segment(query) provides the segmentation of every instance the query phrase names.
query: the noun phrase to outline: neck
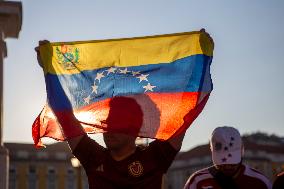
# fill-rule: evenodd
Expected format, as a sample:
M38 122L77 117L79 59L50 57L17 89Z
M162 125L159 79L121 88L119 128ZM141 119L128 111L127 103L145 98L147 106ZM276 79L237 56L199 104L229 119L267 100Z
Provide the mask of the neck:
M135 144L133 145L129 145L125 146L122 148L116 149L112 149L110 150L110 154L114 160L119 161L124 159L128 157L135 152L136 148Z

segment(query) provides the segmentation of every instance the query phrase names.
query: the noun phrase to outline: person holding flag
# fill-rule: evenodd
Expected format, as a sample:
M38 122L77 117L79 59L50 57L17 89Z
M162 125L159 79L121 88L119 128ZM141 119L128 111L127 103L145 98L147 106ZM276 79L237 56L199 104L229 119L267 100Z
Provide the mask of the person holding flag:
M48 103L33 124L33 136L36 147L43 146L39 138L50 137L59 140L67 140L73 154L79 159L87 174L90 188L103 188L107 189L118 188L162 188L162 178L171 164L181 147L184 136L186 130L202 110L208 100L212 85L209 68L212 60L213 41L209 35L203 31L139 38L84 42L58 43L50 43L46 41L41 41L36 49L39 63L44 69ZM135 142L137 136L155 138L147 147L136 147ZM87 133L97 133L102 132L106 148L102 147L95 141L88 137Z

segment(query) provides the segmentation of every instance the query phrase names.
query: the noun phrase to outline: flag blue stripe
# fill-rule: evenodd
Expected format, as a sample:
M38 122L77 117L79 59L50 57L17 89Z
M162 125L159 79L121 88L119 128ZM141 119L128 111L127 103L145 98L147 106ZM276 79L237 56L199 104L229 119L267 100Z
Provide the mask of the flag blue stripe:
M210 65L213 58L205 55L194 55L168 63L156 64L128 67L115 67L115 73L108 71L110 68L105 68L101 69L81 72L80 74L66 75L58 75L48 74L45 76L46 82L48 101L56 110L62 110L72 108L79 108L90 103L109 98L115 96L137 94L147 92L169 93L178 92L210 92L212 89L212 83L210 73ZM152 90L147 90L146 85L154 86ZM60 103L54 103L54 98L60 99ZM105 76L101 78L97 77L99 73ZM94 83L98 87L93 89ZM136 75L132 72L140 72ZM143 75L147 78L143 81Z

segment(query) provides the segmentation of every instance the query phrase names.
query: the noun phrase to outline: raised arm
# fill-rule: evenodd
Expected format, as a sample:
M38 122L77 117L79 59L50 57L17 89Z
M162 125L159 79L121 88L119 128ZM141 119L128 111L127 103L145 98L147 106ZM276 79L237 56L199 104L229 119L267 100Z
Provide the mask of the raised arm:
M184 138L186 130L187 129L199 114L202 110L205 105L205 104L207 101L209 96L207 96L207 97L203 99L201 103L185 117L184 118L184 125L180 128L182 129L181 131L177 131L168 141L172 146L174 148L179 151L182 145L182 142ZM208 34L204 28L203 28L199 31L202 32L209 38L209 39L212 43L214 48L214 42L210 35ZM184 129L185 127L186 129Z

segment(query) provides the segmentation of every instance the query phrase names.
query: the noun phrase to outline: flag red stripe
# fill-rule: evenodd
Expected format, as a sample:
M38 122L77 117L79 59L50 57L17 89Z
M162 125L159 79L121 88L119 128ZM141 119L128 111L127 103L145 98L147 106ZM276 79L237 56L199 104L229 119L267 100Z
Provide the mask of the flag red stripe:
M142 95L130 96L135 99L141 107L143 114L143 124L138 135L144 137L156 138L165 140L182 130L186 129L194 120L202 110L207 100L209 95L205 95L198 92L182 92L178 93L149 93ZM106 99L87 106L81 109L75 110L74 113L77 118L81 123L86 133L97 133L104 132L107 128L100 122L107 119L110 110L109 103L111 99ZM65 139L57 123L54 115L50 108L46 106L35 121L32 128L33 130L33 138L36 146L43 146L40 139L43 137L49 137L61 141ZM63 117L65 116L64 112L59 112ZM186 124L184 124L184 119L185 117ZM70 135L76 136L76 133ZM202 96L203 100L199 98ZM196 104L200 101L199 105Z

